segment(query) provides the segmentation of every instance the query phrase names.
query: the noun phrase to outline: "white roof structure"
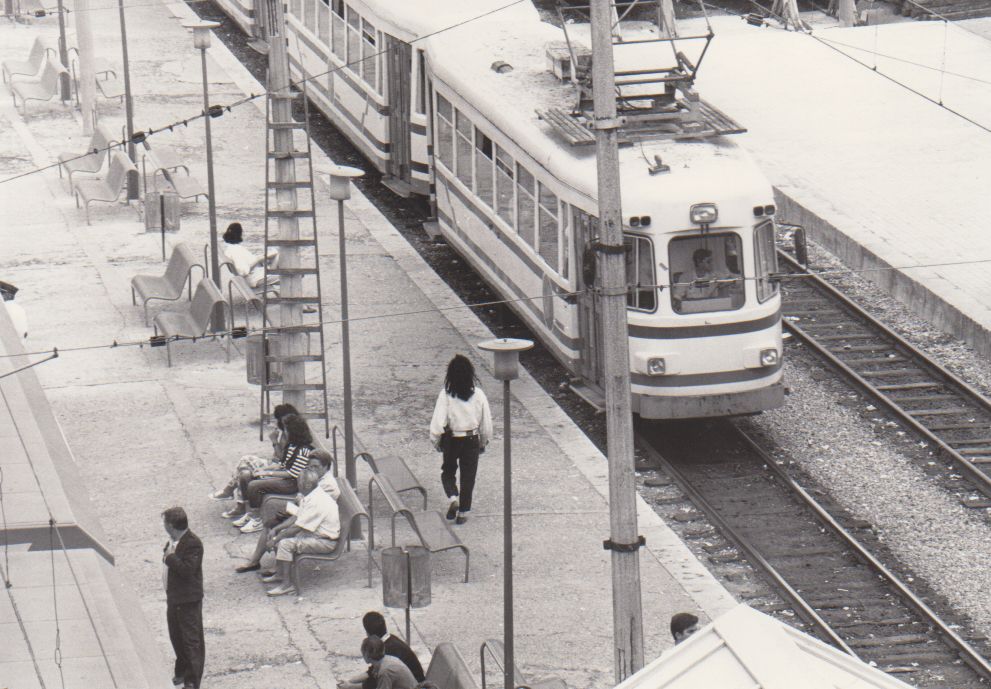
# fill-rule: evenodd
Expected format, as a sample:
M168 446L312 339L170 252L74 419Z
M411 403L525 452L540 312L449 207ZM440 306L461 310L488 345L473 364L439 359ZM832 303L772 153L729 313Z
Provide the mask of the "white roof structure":
M744 604L740 604L618 685L617 689L787 689L912 689L910 685Z

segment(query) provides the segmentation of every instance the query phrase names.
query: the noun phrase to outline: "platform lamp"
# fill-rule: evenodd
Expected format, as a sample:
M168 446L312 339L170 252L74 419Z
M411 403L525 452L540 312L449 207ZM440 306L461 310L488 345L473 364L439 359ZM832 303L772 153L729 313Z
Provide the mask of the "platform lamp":
M519 373L519 352L531 349L534 345L533 341L522 339L502 338L482 342L478 345L481 350L494 352L494 378L503 381L504 471L504 641L505 656L503 664L505 689L515 689L514 642L512 536L512 481L511 456L510 380L518 378Z
M210 107L208 91L208 79L206 51L211 45L212 30L222 26L219 22L201 20L183 24L184 28L191 29L193 33L194 47L200 50L203 88L203 100L207 161L208 207L210 235L210 271L214 284L220 289L220 273L213 160L211 126L211 118L221 115L222 109L215 114ZM223 331L226 326L222 310L218 309L213 312L213 329L217 332Z
M358 168L336 165L319 169L321 173L329 175L329 196L337 202L338 215L341 327L343 364L342 369L344 404L345 475L352 488L357 486L356 468L354 454L349 329L348 292L346 256L346 239L344 217L344 201L351 197L351 181L361 177L365 174Z

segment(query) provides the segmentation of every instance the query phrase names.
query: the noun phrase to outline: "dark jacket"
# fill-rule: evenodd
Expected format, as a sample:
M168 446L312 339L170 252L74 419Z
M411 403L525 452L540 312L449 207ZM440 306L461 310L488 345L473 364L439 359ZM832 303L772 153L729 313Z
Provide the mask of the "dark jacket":
M202 570L203 548L202 543L196 535L187 530L179 540L176 547L175 552L164 557L164 562L168 568L168 573L166 590L167 594L167 603L171 605L201 601L203 597L203 583Z
M398 637L394 635L390 635L384 642L384 650L385 654L398 658L407 666L418 682L424 681L425 675L419 660L408 644Z

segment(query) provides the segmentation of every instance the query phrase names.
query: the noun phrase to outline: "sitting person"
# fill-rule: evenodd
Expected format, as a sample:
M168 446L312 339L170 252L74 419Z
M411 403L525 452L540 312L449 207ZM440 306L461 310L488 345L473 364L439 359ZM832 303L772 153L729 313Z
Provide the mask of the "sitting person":
M720 276L715 273L713 266L713 252L704 248L694 250L692 257L693 263L693 271L687 275L680 273L675 276L674 297L679 300L691 300L712 298L718 296L719 286L716 281Z
M421 663L416 655L407 643L398 637L388 634L384 617L378 611L370 611L363 616L362 623L368 637L376 637L382 640L385 654L397 658L405 664L417 682L424 682L425 676ZM368 670L355 677L337 684L342 689L376 689L377 681L373 667L369 666Z
M243 238L243 229L240 223L234 222L229 225L223 236L224 245L223 250L226 257L232 265L235 273L246 280L249 286L257 290L265 280L265 263L267 262L269 268L276 268L278 264L278 251L263 257L257 257L242 244ZM277 276L270 276L265 286L274 290L277 286L278 280Z
M314 468L308 468L303 472L299 486L305 494L298 506L292 504L286 505L291 516L270 531L269 545L276 550L276 571L273 575L262 578L265 583L282 582L267 592L269 596L279 596L295 592L291 579L291 568L296 554L329 554L335 550L340 533L340 520L337 499L340 495L340 489L332 472L325 472L322 477Z
M676 645L681 643L697 631L699 627L699 618L692 614L684 612L680 612L672 616L670 623L670 628L673 639Z
M297 479L309 463L310 456L314 450L311 432L305 420L296 414L284 417L283 422L287 435L287 443L277 469L261 469L250 473L242 472L239 478L239 488L246 504L246 513L232 523L235 527L239 527L243 533L254 533L264 528L260 514L262 500L265 494L295 494L297 490Z
M361 651L364 661L369 664L370 689L414 689L417 685L417 681L406 664L394 656L385 654L385 643L378 636L369 636L362 642Z
M224 487L209 494L210 498L216 500L235 499L235 506L221 515L227 518L235 518L244 514L244 500L238 488L240 474L245 471L250 472L266 468L273 469L278 468L278 464L282 456L287 442L287 437L282 423L285 416L298 414L296 408L289 404L278 404L273 411L273 415L276 425L269 437L273 447L273 456L267 459L254 455L245 455L241 457L236 466L232 477Z

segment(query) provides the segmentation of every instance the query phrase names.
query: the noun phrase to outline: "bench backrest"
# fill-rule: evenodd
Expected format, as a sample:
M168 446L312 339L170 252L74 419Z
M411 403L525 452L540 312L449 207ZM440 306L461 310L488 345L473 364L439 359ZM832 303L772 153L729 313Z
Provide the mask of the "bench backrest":
M57 92L59 85L59 75L66 71L64 67L56 62L48 60L45 64L40 76L39 83L44 89L46 93L49 92L53 94Z
M164 277L167 283L175 290L181 290L194 265L198 265L194 255L186 244L179 242L174 248L168 263Z
M495 665L497 671L496 673L500 678L504 676L504 668L505 648L503 642L498 639L486 639L480 651L482 668L485 669L485 664L486 650L491 658ZM514 667L514 683L516 687L527 686L529 685L518 668ZM485 677L483 674L483 688L485 685Z
M478 685L471 673L463 657L455 645L448 642L442 642L435 647L426 675L426 681L436 684L439 689L478 689Z
M352 526L353 521L360 516L368 516L364 506L361 502L357 495L346 479L338 480L340 495L338 499L338 505L341 528L341 541L346 540L349 536Z
M212 314L216 305L226 303L225 299L218 289L209 278L203 278L197 286L190 309L190 315L194 322L197 329L204 333L209 325Z
M41 37L36 37L36 38L32 45L27 62L34 66L37 71L45 57L46 51L50 49L47 41Z
M126 182L127 176L130 171L136 171L134 165L122 151L117 150L110 152L110 164L106 179L106 184L112 193L119 196Z

